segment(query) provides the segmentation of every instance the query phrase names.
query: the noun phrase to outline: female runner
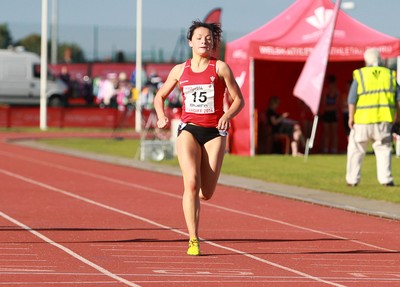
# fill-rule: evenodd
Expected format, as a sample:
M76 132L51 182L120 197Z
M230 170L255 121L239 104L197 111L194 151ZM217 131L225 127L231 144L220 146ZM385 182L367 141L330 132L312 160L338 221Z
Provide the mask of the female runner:
M223 161L230 120L244 107L243 96L230 68L225 62L216 59L211 56L212 51L216 49L221 39L222 31L219 24L194 21L187 32L188 43L192 50L192 58L183 63L177 65L172 68L166 81L156 94L154 101L154 105L158 120L157 125L159 129L167 127L168 119L164 112L164 101L177 84L182 92L183 102L181 120L178 130L177 145L177 156L182 173L184 186L183 201L183 211L189 235L189 247L187 251L188 255L201 255L198 232L200 212L200 199L209 200L214 193ZM231 104L227 111L223 111L223 103L225 92L230 96Z

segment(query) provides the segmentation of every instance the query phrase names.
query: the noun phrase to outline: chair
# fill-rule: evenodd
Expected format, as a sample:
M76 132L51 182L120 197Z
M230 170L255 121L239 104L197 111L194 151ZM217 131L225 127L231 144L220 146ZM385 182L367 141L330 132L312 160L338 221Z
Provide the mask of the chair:
M275 134L273 134L271 126L267 125L267 136L266 134L267 140L267 153L272 153L276 152L276 145L279 145L280 149L281 152L286 155L290 154L290 141L291 143L290 137L286 134L281 133Z
M290 154L290 137L285 134L272 134L272 128L267 124L267 120L264 113L258 113L257 109L255 110L254 119L255 123L257 123L255 126L255 136L256 140L255 145L256 153L261 154L266 153L268 154L276 152L280 152L284 154ZM279 145L278 149L274 148Z

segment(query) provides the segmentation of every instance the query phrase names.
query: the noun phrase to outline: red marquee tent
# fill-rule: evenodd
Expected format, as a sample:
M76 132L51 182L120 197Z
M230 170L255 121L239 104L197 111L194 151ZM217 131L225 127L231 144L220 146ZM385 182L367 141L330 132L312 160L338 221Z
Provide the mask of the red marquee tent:
M272 20L254 31L234 41L227 43L226 49L225 60L231 67L245 99L247 107L232 121L231 151L236 154L255 155L258 140L256 131L258 123L256 119L261 117L267 108L268 99L273 95L281 96L282 108L286 111L290 111L291 117L304 123L312 119L312 114L306 105L300 100L293 96L293 89L309 54L318 40L333 11L334 5L330 0L298 0L282 13ZM332 42L326 74L335 74L340 91L345 91L345 83L351 80L353 70L363 65L363 53L367 47L375 47L380 50L383 58L392 58L400 55L400 39L386 35L374 30L355 20L340 10L338 16Z

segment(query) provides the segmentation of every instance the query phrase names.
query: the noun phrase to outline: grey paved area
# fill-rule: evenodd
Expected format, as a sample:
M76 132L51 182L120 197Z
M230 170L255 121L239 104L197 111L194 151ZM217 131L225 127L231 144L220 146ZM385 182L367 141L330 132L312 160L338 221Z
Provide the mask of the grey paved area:
M238 187L243 189L256 191L293 199L316 204L333 207L355 212L396 220L400 220L400 204L396 204L382 201L365 199L358 197L317 190L265 182L264 181L221 174L219 183L224 185ZM179 168L164 165L156 163L105 155L101 155L73 150L69 149L57 148L33 141L20 141L16 143L23 145L54 152L101 161L153 171L180 176L181 174ZM397 188L400 193L400 188L397 186L393 188Z

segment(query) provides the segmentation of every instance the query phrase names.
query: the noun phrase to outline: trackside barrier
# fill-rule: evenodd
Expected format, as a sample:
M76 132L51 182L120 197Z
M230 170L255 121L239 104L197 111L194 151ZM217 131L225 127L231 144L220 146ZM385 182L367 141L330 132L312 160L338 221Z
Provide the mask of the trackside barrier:
M63 107L57 108L49 107L47 110L47 126L50 127L64 128L71 127L106 128L135 128L135 109L126 109L125 111L121 111L111 108L102 109L98 107ZM0 127L6 128L17 127L39 127L40 121L40 108L36 107L14 106L0 105ZM147 122L150 116L153 111L142 109L142 115L145 123ZM174 113L172 109L168 108L165 111L167 117L172 118L174 117ZM148 128L155 128L155 124L151 124Z
M47 108L47 127L57 127L61 128L68 127L82 127L105 128L116 128L135 127L135 113L126 114L115 109L101 109L97 107L91 108ZM39 107L18 107L0 106L0 127L4 127L8 128L15 127L38 127L40 122L40 111Z
M10 110L9 106L5 105L0 105L0 127L5 127L9 128L11 123L10 114Z

